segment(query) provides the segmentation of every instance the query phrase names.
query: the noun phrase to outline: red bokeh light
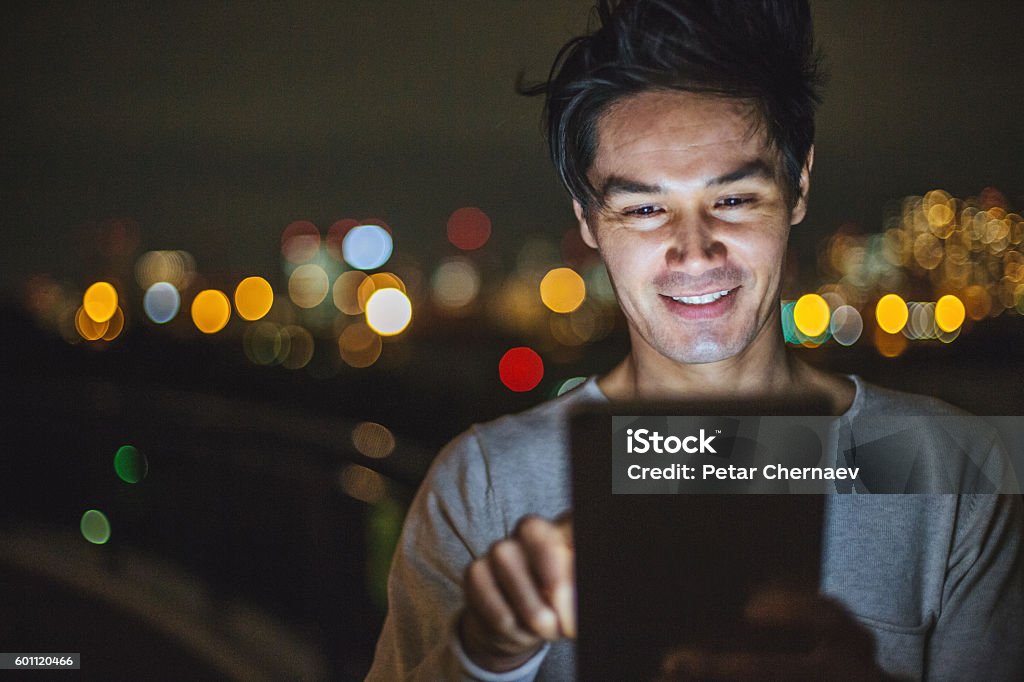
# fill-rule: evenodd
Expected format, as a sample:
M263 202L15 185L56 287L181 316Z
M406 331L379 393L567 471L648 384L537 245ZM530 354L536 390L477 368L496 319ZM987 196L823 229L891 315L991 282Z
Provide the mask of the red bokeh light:
M507 351L499 362L499 375L503 384L512 391L521 392L529 391L536 387L543 378L544 370L542 359L536 352L527 347L516 347Z
M393 236L393 231L389 224L382 219L378 218L364 218L358 222L358 225L375 225L381 227L391 235Z
M296 264L304 263L315 257L320 245L321 236L318 229L312 222L300 220L290 223L282 233L281 242L282 255L290 262Z
M984 187L979 195L979 202L983 210L987 210L993 207L997 207L1006 210L1008 207L1008 203L1004 194L996 188L992 187Z
M483 246L490 239L492 227L490 219L484 211L475 207L462 207L452 213L447 222L447 235L450 242L458 248L465 251L475 250Z

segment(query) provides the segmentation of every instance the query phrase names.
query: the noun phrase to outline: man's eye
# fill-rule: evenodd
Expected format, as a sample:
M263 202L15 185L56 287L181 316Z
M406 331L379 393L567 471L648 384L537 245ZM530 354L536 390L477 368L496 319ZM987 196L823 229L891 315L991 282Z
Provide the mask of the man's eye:
M660 208L656 206L652 206L648 205L626 210L625 214L629 216L646 217L655 215L661 212Z
M744 197L727 197L716 201L716 207L724 207L729 208L741 206L752 202L752 199Z

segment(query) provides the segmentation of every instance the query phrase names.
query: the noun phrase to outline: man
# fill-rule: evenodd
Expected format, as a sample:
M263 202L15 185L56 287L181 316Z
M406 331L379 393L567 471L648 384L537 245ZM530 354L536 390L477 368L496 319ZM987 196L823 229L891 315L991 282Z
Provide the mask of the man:
M369 679L567 680L574 675L575 598L571 536L566 415L580 403L644 399L754 398L780 394L824 394L834 415L955 415L955 409L939 401L897 393L812 368L788 353L781 334L779 301L783 261L790 228L805 215L813 160L814 112L819 81L805 1L751 2L639 0L600 6L601 28L566 45L545 87L550 152L574 203L584 241L601 252L629 327L631 352L616 368L552 402L463 432L440 454L412 506L392 568L389 612ZM888 673L942 679L982 676L1006 680L1022 674L1024 563L1020 548L1021 500L1005 496L840 496L828 501L822 586L826 596L759 594L747 614L756 625L800 627L820 636L814 651L786 656L739 651L727 656L701 651L680 651L664 661L666 676L732 679L830 677L873 679Z

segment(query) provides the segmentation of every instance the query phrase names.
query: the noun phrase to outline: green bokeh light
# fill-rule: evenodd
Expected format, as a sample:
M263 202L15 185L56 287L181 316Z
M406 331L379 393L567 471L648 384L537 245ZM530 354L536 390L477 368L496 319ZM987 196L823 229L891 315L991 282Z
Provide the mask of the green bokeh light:
M148 463L145 457L134 447L130 445L125 445L118 449L114 459L114 467L117 474L121 479L127 483L133 484L142 480L146 475L148 471Z
M794 315L795 301L790 301L783 304L781 312L781 324L784 337L787 342L797 344L801 342L798 336L798 332L795 324Z
M80 524L80 528L83 536L86 540L94 544L104 544L110 539L111 531L109 521L103 513L94 509L85 512L82 517Z
M562 382L557 388L554 395L552 397L560 396L582 384L587 380L587 377L581 376L577 376L568 379Z

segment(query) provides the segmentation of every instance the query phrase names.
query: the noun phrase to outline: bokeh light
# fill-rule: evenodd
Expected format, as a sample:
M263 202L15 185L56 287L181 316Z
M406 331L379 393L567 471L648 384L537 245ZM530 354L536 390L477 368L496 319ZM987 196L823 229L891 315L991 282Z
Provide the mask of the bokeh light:
M376 225L360 225L350 229L345 235L342 242L342 251L344 260L354 268L361 270L371 270L383 266L391 256L393 245L392 237L383 227Z
M487 214L478 207L462 207L452 213L447 222L447 235L450 242L458 248L464 251L469 251L478 249L485 245L491 236L492 226L491 221Z
M544 370L543 360L535 351L527 347L517 347L509 350L504 354L499 362L499 376L502 383L511 390L517 392L524 392L529 391L536 387L543 378Z
M431 290L433 301L443 310L447 312L454 312L466 309L475 301L479 293L481 282L480 273L474 264L466 258L450 258L443 261L434 273L431 282Z
M793 309L793 319L797 329L808 337L813 338L822 334L828 329L830 318L829 305L823 297L817 294L805 294L798 299Z
M880 299L876 306L876 320L880 328L888 334L898 334L907 322L909 315L908 305L898 294L887 294Z
M880 327L876 327L874 337L875 347L883 357L894 358L902 354L906 349L909 343L906 337L900 333L889 333Z
M909 302L908 307L908 323L903 327L902 332L909 340L924 340L937 338L939 332L935 320L935 310L936 304L931 302Z
M373 330L363 322L357 322L346 326L340 335L338 343L341 358L347 364L355 368L364 368L373 365L380 356L382 349L381 337Z
M412 308L411 303L405 293L395 287L376 290L370 297L366 304L366 322L371 329L384 336L398 335L409 325L412 315Z
M980 285L975 284L968 287L962 292L965 309L967 317L973 320L978 321L988 316L992 309L992 299L986 288Z
M190 253L183 251L175 251L166 250L145 252L135 263L135 272L136 280L142 289L147 290L160 281L172 284L179 291L188 287L195 275L195 259Z
M145 478L148 472L148 462L146 457L133 446L129 445L124 445L117 450L114 459L114 468L117 475L124 483L135 484Z
M83 297L83 307L86 315L95 322L100 323L107 322L115 313L118 307L118 295L116 290L110 282L100 281L89 286Z
M357 300L357 304L360 312L365 312L368 301L376 291L390 288L397 289L406 294L406 287L404 282L395 274L388 272L382 272L370 275L363 279L358 288L356 296Z
M84 538L91 543L102 545L109 541L111 534L111 526L106 516L98 510L90 509L82 515L80 523L80 530Z
M944 332L940 330L937 336L938 340L947 345L957 339L963 329L962 326L951 332Z
M315 351L315 342L309 331L299 325L288 325L282 329L282 337L287 338L287 351L281 354L282 360L281 365L288 369L300 369L306 367L312 359Z
M582 277L570 268L562 267L553 269L546 273L540 284L540 292L541 300L547 308L557 313L568 313L578 308L586 297L586 286Z
M859 311L851 305L843 305L836 308L831 315L830 328L832 335L836 342L844 346L851 346L859 339L863 331L863 320Z
M306 309L312 309L324 301L330 288L329 278L325 270L319 265L310 263L299 266L293 271L288 281L289 297L296 306Z
M278 364L287 356L290 349L290 338L287 334L282 332L282 328L273 322L263 321L248 326L243 335L243 349L248 359L255 364L263 366Z
M340 262L344 260L342 250L342 243L346 234L354 227L359 225L360 221L349 218L345 218L336 221L329 229L325 241L325 248L327 252L331 257Z
M266 279L256 276L251 276L242 280L236 288L234 296L235 307L240 317L248 321L255 321L264 317L273 306L274 294L272 287Z
M114 314L107 323L107 328L101 336L101 340L109 342L113 341L123 332L125 325L125 318L122 310L119 305Z
M517 276L510 276L504 281L487 309L490 318L498 327L512 333L529 335L537 332L545 322L545 308L537 303L536 283L532 284Z
M152 321L158 324L164 324L172 320L179 312L181 300L177 288L171 283L164 281L154 283L147 289L143 299L143 307L146 314Z
M302 264L314 258L319 250L321 237L319 231L312 222L300 220L289 224L282 233L281 242L281 252L286 260L294 264Z
M342 490L351 497L369 504L375 504L380 502L385 498L387 490L384 478L375 471L356 464L348 464L341 470L339 480Z
M225 327L230 319L231 309L230 301L224 292L213 289L207 289L198 293L192 303L191 314L195 326L203 333L212 334L219 332Z
M913 247L914 258L920 266L926 270L931 270L937 267L942 260L944 253L943 243L931 233L921 233L915 240Z
M359 300L358 293L360 286L367 278L366 274L358 270L352 270L341 273L333 285L332 299L336 308L347 315L359 315L364 311Z
M396 443L393 435L389 429L382 425L374 422L362 422L353 429L352 436L352 443L356 450L365 456L376 459L386 458L394 451Z
M795 344L800 343L801 338L800 333L795 326L793 311L795 307L795 301L784 301L781 310L781 325L784 338L786 342Z
M77 312L74 319L74 325L76 330L82 339L89 341L93 341L100 340L106 332L110 322L97 323L86 312L84 306L78 308Z
M577 387L586 382L587 377L583 376L577 376L565 380L559 385L556 392L556 396L560 396Z

